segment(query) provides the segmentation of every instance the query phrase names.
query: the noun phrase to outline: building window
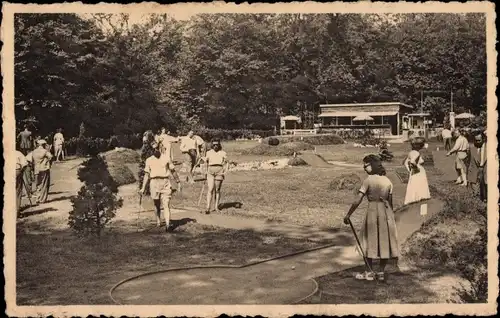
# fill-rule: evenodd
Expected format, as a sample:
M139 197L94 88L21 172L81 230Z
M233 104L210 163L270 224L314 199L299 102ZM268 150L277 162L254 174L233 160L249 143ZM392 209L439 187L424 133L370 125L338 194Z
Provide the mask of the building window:
M338 125L351 125L351 117L338 117Z

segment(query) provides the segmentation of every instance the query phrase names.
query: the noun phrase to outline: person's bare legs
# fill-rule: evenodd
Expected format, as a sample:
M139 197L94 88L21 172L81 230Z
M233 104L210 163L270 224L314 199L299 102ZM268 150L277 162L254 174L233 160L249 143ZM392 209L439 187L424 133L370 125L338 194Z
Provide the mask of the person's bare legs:
M161 225L161 201L160 199L156 199L154 200L153 201L155 206L157 222L157 226L160 227Z
M170 219L171 219L171 214L170 205L171 197L171 193L161 193L161 200L163 207L164 212L163 213L166 225L166 231L168 232L172 230Z
M220 210L219 205L220 207L220 199L221 193L220 193L222 182L222 180L215 180L215 203L216 211L219 212Z
M212 200L215 188L215 182L216 182L213 176L208 175L207 178L207 197L206 212L209 213L211 208Z

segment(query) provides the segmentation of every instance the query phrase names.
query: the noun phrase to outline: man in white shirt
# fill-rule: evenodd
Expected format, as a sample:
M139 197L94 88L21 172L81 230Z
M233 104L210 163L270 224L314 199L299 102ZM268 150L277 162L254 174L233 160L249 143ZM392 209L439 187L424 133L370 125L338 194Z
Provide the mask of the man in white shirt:
M449 127L444 127L444 128L441 133L442 135L444 146L446 151L448 151L451 149L452 137L452 133L450 129L447 128Z
M470 149L469 147L469 143L467 139L463 134L464 131L461 129L457 129L455 132L457 136L454 147L446 154L448 156L456 152L455 168L457 172L458 177L455 183L463 186L467 186L467 166L466 161L468 157L468 153Z
M187 172L187 179L190 183L194 183L194 179L192 173L198 157L199 151L193 131L189 131L187 135L181 138L180 139L180 150L184 157L184 167Z
M18 218L20 215L21 199L22 197L23 187L25 187L23 176L24 174L24 170L28 163L25 157L21 151L16 151L16 200L17 214Z
M53 140L54 150L55 159L58 163L59 161L59 157L62 157L62 160L64 160L63 146L64 142L64 137L62 133L62 129L60 128L59 128L54 136Z
M173 228L170 222L170 202L173 191L171 181L172 176L177 183L177 189L180 190L180 181L175 169L174 164L166 157L161 155L161 152L158 145L155 145L154 155L146 159L145 163L143 184L140 191L141 195L144 194L146 187L149 181L151 197L152 198L156 209L157 223L159 228L161 225L161 207L163 204L165 223L166 221L166 232L172 232Z

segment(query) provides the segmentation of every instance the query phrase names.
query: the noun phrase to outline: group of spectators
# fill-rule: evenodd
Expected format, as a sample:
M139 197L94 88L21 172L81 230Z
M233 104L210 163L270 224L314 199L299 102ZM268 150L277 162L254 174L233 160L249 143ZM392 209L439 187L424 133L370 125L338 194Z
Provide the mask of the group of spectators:
M479 189L479 193L480 199L485 203L487 199L487 168L486 131L474 131L463 128L456 129L452 129L448 126L443 129L441 135L443 139L444 147L447 152L447 156L454 154L456 155L455 164L455 168L458 177L455 182L458 185L468 187L472 189L476 187ZM451 146L454 140L454 147Z
M16 166L16 198L17 216L20 217L22 196L24 192L30 201L30 205L35 205L46 202L48 197L50 186L50 170L53 161L57 161L64 160L64 137L62 133L62 129L58 129L52 139L53 144L49 144L47 140L37 136L34 137L28 126L24 126L24 130L17 135Z

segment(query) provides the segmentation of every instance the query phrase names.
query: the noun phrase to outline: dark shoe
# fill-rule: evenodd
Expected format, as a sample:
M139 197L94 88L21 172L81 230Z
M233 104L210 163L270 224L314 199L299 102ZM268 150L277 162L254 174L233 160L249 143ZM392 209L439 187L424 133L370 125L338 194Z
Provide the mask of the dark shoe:
M210 210L207 210L206 209L205 214L209 215L207 214L210 214Z
M166 232L171 233L169 232L173 232L174 228L175 227L171 224L170 224L166 226Z

